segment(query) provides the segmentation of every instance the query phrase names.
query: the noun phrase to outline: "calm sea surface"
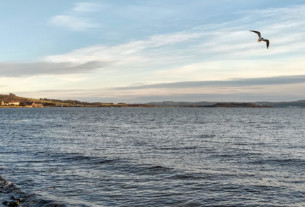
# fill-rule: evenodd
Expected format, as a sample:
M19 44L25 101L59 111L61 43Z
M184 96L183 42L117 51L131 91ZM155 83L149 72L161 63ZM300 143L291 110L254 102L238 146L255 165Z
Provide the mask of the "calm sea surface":
M237 108L39 108L5 109L1 108L0 113L0 176L0 207L21 198L21 206L192 206L305 206L305 109Z

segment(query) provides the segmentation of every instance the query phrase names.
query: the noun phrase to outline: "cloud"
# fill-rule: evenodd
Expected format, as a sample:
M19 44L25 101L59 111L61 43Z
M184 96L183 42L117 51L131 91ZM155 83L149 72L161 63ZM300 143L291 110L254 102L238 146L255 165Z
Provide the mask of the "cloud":
M49 23L62 27L76 31L82 31L99 27L99 24L98 24L89 17L90 13L96 12L100 10L100 6L97 4L93 3L81 2L80 2L75 4L75 6L64 14L62 14L55 16L50 19Z
M157 67L164 70L176 67L179 61L180 66L201 63L203 64L212 60L221 62L225 60L241 60L246 61L250 59L267 57L272 58L282 55L286 55L286 57L296 56L302 56L305 51L305 45L300 43L305 39L305 22L296 17L305 6L300 6L300 8L295 7L283 9L282 8L261 10L257 11L246 11L242 13L243 17L231 21L213 25L205 25L179 32L155 35L141 40L135 40L121 44L109 46L101 45L97 45L85 48L81 48L65 54L61 54L47 57L48 60L61 61L99 61L110 60L129 68L143 67L148 68ZM271 43L269 50L265 49L265 44L260 44L256 42L257 36L249 32L249 29L263 29L263 36L270 39ZM283 19L284 23L278 24L278 18ZM80 28L87 23L80 23ZM260 20L253 23L254 19ZM266 18L273 14L272 18Z
M104 68L111 65L122 66L146 63L151 60L141 53L153 49L171 46L198 38L206 34L198 33L190 33L181 32L167 35L156 35L144 40L134 41L122 44L111 46L94 46L86 48L81 48L66 54L50 56L45 57L44 61L27 63L0 62L0 70L1 72L0 77L9 77L32 76L48 74L51 75L91 72L99 68Z
M77 2L72 10L76 12L96 12L100 10L101 8L101 6L99 4L86 2L78 2L78 4Z
M88 62L80 64L74 64L70 62L57 62L59 63L51 62L40 62L24 63L4 62L0 63L0 77L21 77L26 76L49 75L54 75L69 74L86 73L91 72L99 68L102 68L106 66L111 63L91 61L92 62Z
M107 60L119 62L124 62L128 59L136 59L140 60L146 59L144 53L146 52L150 52L150 50L154 50L153 53L158 54L155 49L168 47L172 46L192 40L194 40L206 35L206 34L199 32L190 32L192 33L184 32L176 32L178 33L159 35L155 35L145 40L141 40L133 41L121 44L110 46L99 45L75 50L69 53L59 55L55 55L46 57L46 60L55 61L55 62L60 61L79 62Z
M305 85L304 81L303 83L264 86L263 87L255 86L250 86L230 87L226 86L218 87L209 87L206 89L196 90L196 88L187 89L178 89L172 88L167 90L163 89L124 90L114 89L84 89L78 88L62 90L44 90L27 92L21 91L15 92L18 94L29 97L46 97L51 98L72 99L89 101L112 102L142 103L154 101L164 101L168 100L175 101L244 101L248 102L251 101L272 101L295 100L299 100L304 99L303 92ZM294 86L298 84L298 88Z
M119 87L113 88L116 90L123 90L146 89L155 89L168 88L166 89L175 88L187 88L210 87L233 87L256 86L275 85L292 84L305 83L305 75L301 75L299 76L282 76L278 77L256 78L235 79L219 81L189 81L169 83L165 83L153 84L133 86Z
M59 15L54 17L50 20L50 23L67 28L71 29L72 30L84 30L92 28L97 28L98 26L98 24L94 23L87 19L74 16L63 15Z

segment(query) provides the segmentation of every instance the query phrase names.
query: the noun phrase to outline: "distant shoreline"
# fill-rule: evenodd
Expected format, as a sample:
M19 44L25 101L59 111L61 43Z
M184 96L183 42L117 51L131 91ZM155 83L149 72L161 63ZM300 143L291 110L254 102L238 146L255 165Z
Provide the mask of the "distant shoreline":
M0 108L274 108L270 106L248 106L234 105L224 106L226 105L220 106L211 105L203 106L161 106L143 105L139 105L131 104L133 105L116 106L118 105L108 106L48 106L42 107L24 106L0 106Z
M305 100L294 101L286 102L267 102L269 101L261 102L210 102L206 101L194 102L186 102L165 101L159 102L137 103L115 103L93 102L86 102L74 100L65 100L42 98L38 99L21 97L17 96L11 93L8 95L0 95L0 101L1 103L0 108L30 108L53 107L126 107L124 108L131 107L164 107L204 107L227 108L305 108Z

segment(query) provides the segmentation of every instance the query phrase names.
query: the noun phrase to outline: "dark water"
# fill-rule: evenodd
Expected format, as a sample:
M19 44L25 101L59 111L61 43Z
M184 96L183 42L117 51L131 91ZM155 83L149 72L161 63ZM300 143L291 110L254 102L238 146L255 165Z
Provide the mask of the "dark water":
M269 109L191 108L67 108L11 109L0 109L0 176L0 206L21 198L20 206L170 206L305 206L305 109Z

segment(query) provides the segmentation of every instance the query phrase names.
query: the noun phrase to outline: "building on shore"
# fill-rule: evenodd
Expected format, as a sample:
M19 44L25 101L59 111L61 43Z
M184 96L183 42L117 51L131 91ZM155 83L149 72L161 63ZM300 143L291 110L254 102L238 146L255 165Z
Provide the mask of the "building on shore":
M43 104L37 103L32 103L32 107L41 108L43 107Z
M20 102L19 101L15 101L13 100L7 103L9 104L7 105L12 106L19 106L20 104Z
M2 107L3 105L4 107L5 103L2 99L1 104Z

